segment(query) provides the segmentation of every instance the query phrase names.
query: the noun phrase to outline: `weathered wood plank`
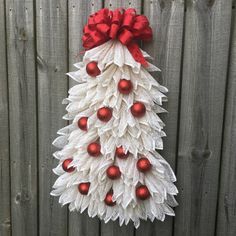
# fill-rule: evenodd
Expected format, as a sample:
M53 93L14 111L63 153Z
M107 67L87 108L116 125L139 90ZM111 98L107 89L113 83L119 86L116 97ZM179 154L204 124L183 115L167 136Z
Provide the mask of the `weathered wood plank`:
M215 229L215 221L217 200L218 182L221 149L223 116L228 55L231 17L231 7L232 1L217 0L219 1L192 0L186 2L186 13L185 30L184 51L183 72L181 98L180 124L179 133L179 144L177 170L178 187L180 192L178 199L180 206L176 208L175 229L174 236L204 235L213 236Z
M236 214L235 216L236 208L236 177L236 162L235 158L236 148L236 13L234 8L233 10L233 19L232 23L235 25L232 28L231 46L230 51L229 73L227 90L226 109L224 127L224 133L221 169L220 186L218 208L217 227L216 236L232 236L236 235Z
M9 155L9 134L8 111L8 92L7 73L6 50L6 42L5 37L6 39L5 18L5 1L1 0L0 3L0 63L0 73L1 77L0 82L0 110L1 114L0 119L0 134L1 132L0 141L0 194L1 198L0 205L0 235L4 236L8 236L11 232L10 211L10 173L9 166L10 162Z
M65 74L68 69L67 46L67 2L63 0L54 0L50 1L44 0L37 0L36 5L37 53L38 89L38 119L39 141L38 145L39 153L39 204L40 208L39 221L39 236L52 235L63 236L67 235L67 206L61 208L58 202L58 198L49 196L53 184L56 178L51 169L57 166L58 160L53 159L52 154L55 150L51 143L56 138L58 129L64 127L67 123L61 119L65 112L65 107L61 104L62 100L67 95L68 85Z
M69 36L69 65L70 69L74 69L73 64L74 63L79 61L82 60L83 54L82 52L84 51L82 44L83 27L87 22L89 15L93 13L102 8L102 0L97 1L89 0L75 1L77 0L69 0L68 5L68 18L69 22L68 26L69 28L68 32Z
M20 1L10 0L6 2L7 47L8 67L9 103L10 139L11 176L11 206L12 228L12 235L24 236L27 235L34 235L37 228L37 139L36 104L36 91L35 48L34 21L34 16L33 1L18 0Z
M104 6L111 9L122 8L135 8L139 14L141 11L142 5L142 1L140 0L128 0L130 1L125 0L121 0L117 1L113 0L105 0L104 3L105 3Z
M92 13L102 8L102 1L84 0L79 1L75 0L69 0L68 5L68 10L69 14L68 16L69 22L68 26L69 26L68 34L69 40L69 70L72 71L76 69L73 66L74 63L82 60L83 54L79 53L83 51L82 43L82 34L84 25L87 23L88 16ZM99 222L98 218L91 218L85 213L81 214L77 212L70 212L69 215L69 235L72 236L84 235L89 236L99 236ZM68 85L72 86L77 83L73 82L75 81L70 80Z
M179 95L181 64L182 49L184 14L184 2L180 0L171 1L173 0L164 1L154 0L149 0L144 2L144 14L148 16L153 30L153 42L144 44L144 49L154 57L153 63L159 67L162 71L162 73L157 75L158 81L169 89L168 98L168 103L164 104L166 109L168 110L168 113L161 116L162 119L166 125L165 130L167 137L163 139L164 143L164 150L160 152L165 159L169 162L173 169L175 168L177 145L177 137L179 102ZM172 230L173 218L167 217L164 222L156 221L154 224L149 221L145 222L143 221L140 227L136 232L136 235L148 235L152 234L166 236L172 236Z

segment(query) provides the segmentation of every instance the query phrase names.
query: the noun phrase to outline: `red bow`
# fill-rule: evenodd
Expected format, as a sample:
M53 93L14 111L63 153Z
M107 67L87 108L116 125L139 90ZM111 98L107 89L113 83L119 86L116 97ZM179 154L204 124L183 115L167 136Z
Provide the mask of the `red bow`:
M89 17L88 24L84 27L83 31L84 33L82 38L84 49L90 49L100 45L111 39L118 39L122 44L126 45L128 49L136 61L140 63L145 66L147 66L147 62L144 57L136 41L137 40L142 40L147 41L152 39L152 30L150 26L147 18L143 15L137 15L135 9L130 8L126 10L122 9L118 9L111 11L108 9L104 8Z

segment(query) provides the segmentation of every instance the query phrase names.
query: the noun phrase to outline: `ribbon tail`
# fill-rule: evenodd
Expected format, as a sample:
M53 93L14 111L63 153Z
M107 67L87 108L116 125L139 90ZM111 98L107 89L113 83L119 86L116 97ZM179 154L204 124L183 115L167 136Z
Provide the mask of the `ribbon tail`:
M145 67L149 66L148 65L148 63L144 57L137 43L136 42L132 42L128 44L127 47L129 51L132 55L135 60Z

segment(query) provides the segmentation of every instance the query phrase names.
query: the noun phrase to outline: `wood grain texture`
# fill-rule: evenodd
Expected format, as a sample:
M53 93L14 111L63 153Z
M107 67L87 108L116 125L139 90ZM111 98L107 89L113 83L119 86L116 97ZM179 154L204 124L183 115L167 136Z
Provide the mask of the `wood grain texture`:
M38 119L39 141L38 145L39 151L39 204L40 208L39 217L39 235L45 236L50 235L63 236L67 235L67 207L65 206L62 208L58 202L58 198L50 196L50 192L57 176L51 170L58 165L58 161L52 157L52 153L57 150L50 144L57 136L57 130L63 127L68 123L61 118L65 113L65 107L61 104L62 100L67 95L68 85L65 74L68 70L67 43L67 2L63 0L37 0L36 10L37 48L38 94Z
M0 236L119 236L157 236L236 236L236 163L235 159L236 145L236 68L236 21L235 10L236 0L97 0L35 0L0 0L0 124ZM92 219L88 217L87 213L69 212L67 206L61 207L57 198L49 196L56 177L51 170L59 163L51 155L56 150L51 144L58 130L68 124L60 118L67 112L61 102L67 95L68 88L75 84L67 79L65 73L75 69L72 64L82 59L82 29L89 15L104 6L113 9L121 7L135 7L138 13L142 12L149 18L155 38L152 42L143 44L142 48L154 57L154 64L162 69L162 73L153 73L159 82L169 88L168 101L164 106L169 111L161 117L166 125L165 130L167 136L164 140L164 149L161 154L177 172L177 185L180 192L177 198L179 205L175 210L176 218L167 217L165 222L141 222L141 227L135 230L132 223L127 226L120 227L117 221L105 224L96 217Z
M68 31L69 45L69 70L72 71L77 69L72 65L76 62L81 61L83 56L80 52L84 51L82 44L82 34L84 25L87 23L88 16L92 13L102 8L102 1L83 0L79 1L75 0L69 0L68 5L68 18L69 22L68 27L69 27ZM97 217L91 219L87 214L87 212L81 214L78 212L70 212L69 215L69 235L72 236L84 235L89 236L99 236L99 221ZM75 82L70 79L69 82L70 87L76 84Z
M226 108L224 127L224 132L223 145L222 156L221 169L220 184L219 199L217 216L217 227L216 236L232 236L236 235L236 174L235 176L236 168L236 162L235 158L236 148L236 14L234 8L232 21L233 25L232 29L230 55L227 91Z
M179 102L179 94L181 71L182 44L183 36L184 10L184 2L180 0L171 1L173 0L163 1L156 0L154 1L149 0L144 2L144 6L143 13L149 18L151 26L153 30L153 41L149 43L145 43L143 47L154 59L153 63L159 67L163 72L160 74L154 74L159 82L168 88L168 103L164 104L164 108L169 112L160 116L166 125L165 130L167 137L163 138L164 144L164 150L159 153L168 161L173 169L175 169L177 146L177 138ZM144 234L151 235L172 236L172 230L173 218L167 217L165 221L161 222L156 220L154 224L150 221L143 221L139 229L136 230L136 235L140 236Z
M128 0L130 1L124 0L105 0L104 3L105 3L104 6L110 9L123 8L127 9L128 8L135 8L139 14L140 12L141 14L142 6L142 1L140 0Z
M217 0L219 1L211 1L195 0L193 1L187 1L186 12L184 50L183 73L182 83L181 102L179 137L179 148L177 168L177 184L180 192L178 196L179 205L176 209L176 213L174 235L179 236L205 235L210 236L214 236L218 185L221 148L225 91L229 45L229 41L231 17L231 1Z
M1 198L0 205L0 235L4 236L8 236L11 232L10 211L10 172L9 168L10 164L9 153L9 134L8 111L8 90L7 73L6 40L5 17L5 4L4 0L0 0L0 73L1 77L0 82L0 114L1 112L0 121L0 165L0 194Z
M36 110L36 93L35 46L34 21L34 16L33 1L18 0L18 1L10 0L6 2L7 47L8 69L9 109L10 133L10 147L11 169L11 207L12 229L12 235L22 236L29 235L35 235L37 228L37 218L38 214L37 207L37 133Z

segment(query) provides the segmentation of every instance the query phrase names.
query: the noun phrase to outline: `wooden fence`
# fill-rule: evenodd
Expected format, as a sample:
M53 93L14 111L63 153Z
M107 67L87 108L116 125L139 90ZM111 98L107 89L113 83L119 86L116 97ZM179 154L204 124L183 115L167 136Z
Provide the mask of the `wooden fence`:
M0 0L0 150L0 235L27 236L101 236L155 236L236 236L236 231L236 24L234 0L107 0L34 0ZM56 131L67 123L61 119L66 109L61 103L62 99L67 96L67 90L73 84L65 76L66 72L73 69L72 64L80 59L82 29L89 14L104 6L109 8L126 7L133 7L149 17L154 33L154 41L143 48L155 57L155 63L163 70L159 81L169 88L167 110L170 112L162 117L166 124L165 130L168 136L164 141L164 149L162 153L177 174L179 194L177 198L179 205L175 210L176 218L168 217L165 222L143 222L137 230L131 225L119 227L117 222L105 224L96 218L90 219L87 214L69 213L66 207L61 208L56 198L50 196L51 187L56 177L50 170L57 165L57 160L53 160L52 154L55 150L51 144L56 135Z

